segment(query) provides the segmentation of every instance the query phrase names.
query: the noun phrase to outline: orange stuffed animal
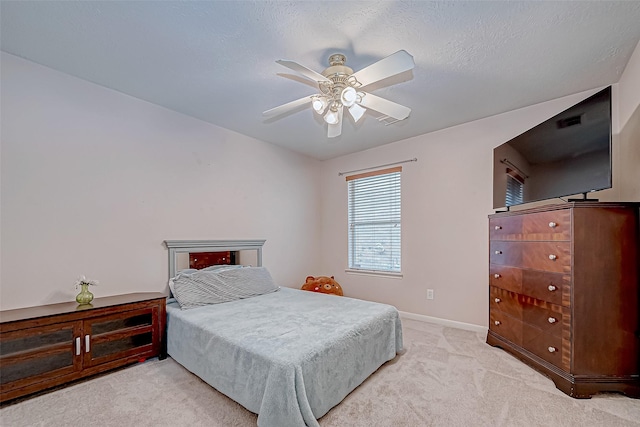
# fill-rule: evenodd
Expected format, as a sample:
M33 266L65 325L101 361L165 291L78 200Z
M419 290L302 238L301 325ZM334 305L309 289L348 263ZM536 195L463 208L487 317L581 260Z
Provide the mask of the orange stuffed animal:
M320 276L316 277L312 276L308 276L304 284L302 285L301 289L304 290L328 294L343 296L343 291L339 283L334 280L334 276L329 277L325 276Z

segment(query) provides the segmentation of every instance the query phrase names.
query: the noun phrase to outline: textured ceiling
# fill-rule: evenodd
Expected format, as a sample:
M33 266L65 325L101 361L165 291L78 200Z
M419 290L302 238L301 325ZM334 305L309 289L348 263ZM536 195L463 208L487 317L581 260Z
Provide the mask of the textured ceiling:
M640 38L640 2L456 1L383 2L271 1L126 1L122 2L4 1L0 2L1 50L217 125L321 159L335 157L571 94L617 82ZM263 120L262 111L316 92L313 87L291 71L275 63L277 59L290 59L319 72L326 68L330 53L345 53L349 67L358 70L403 48L414 56L416 68L411 72L368 89L373 93L413 109L408 120L385 126L369 111L357 125L346 118L341 137L327 139L325 123L308 108L276 119Z

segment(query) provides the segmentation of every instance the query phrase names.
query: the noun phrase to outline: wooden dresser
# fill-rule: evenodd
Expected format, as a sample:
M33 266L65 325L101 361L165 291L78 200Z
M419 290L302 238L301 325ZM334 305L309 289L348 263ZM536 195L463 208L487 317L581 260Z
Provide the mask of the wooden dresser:
M79 306L76 302L54 304L0 312L0 402L6 401L125 365L157 356L166 357L164 334L166 318L166 295L159 293L135 293L94 299L90 305Z
M574 202L489 215L490 236L489 321L488 344L500 347L551 378L559 389L572 397L587 398L598 392L621 392L633 397L640 398L640 268L639 203L626 203Z

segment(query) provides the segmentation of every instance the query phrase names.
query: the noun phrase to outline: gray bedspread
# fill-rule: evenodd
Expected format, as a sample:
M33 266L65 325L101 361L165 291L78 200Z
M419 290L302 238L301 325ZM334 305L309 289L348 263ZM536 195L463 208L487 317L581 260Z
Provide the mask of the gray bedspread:
M342 400L385 362L394 358L402 348L402 327L398 312L394 307L388 305L286 288L282 288L277 292L240 300L185 310L181 310L176 302L167 305L168 353L172 358L222 393L258 415L258 427L318 426L317 420Z

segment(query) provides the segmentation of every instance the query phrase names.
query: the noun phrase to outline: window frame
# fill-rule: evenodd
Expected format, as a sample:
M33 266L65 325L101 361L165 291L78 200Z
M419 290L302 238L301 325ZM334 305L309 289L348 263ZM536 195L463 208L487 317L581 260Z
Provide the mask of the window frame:
M348 248L346 273L393 277L402 277L402 181L401 177L402 167L398 166L345 177L348 185L347 186L347 244ZM363 215L362 206L356 206L353 198L355 189L353 187L357 182L368 178L369 184L374 181L370 179L389 174L388 182L377 180L384 185L383 190L392 192L389 197L377 200L365 199L365 203L375 202L374 209L378 209L380 205L384 205L383 220L372 220L373 216L364 215L369 221L360 221L361 228L383 225L373 232L385 232L384 223L389 229L399 227L399 233L389 236L391 251L388 261L389 265L393 264L397 257L398 268L380 268L380 258L376 259L365 268L355 264L356 248L359 242L361 245L366 234L361 234L358 239L355 217L360 209L360 215ZM370 205L363 209L369 209ZM366 189L367 183L364 183Z

